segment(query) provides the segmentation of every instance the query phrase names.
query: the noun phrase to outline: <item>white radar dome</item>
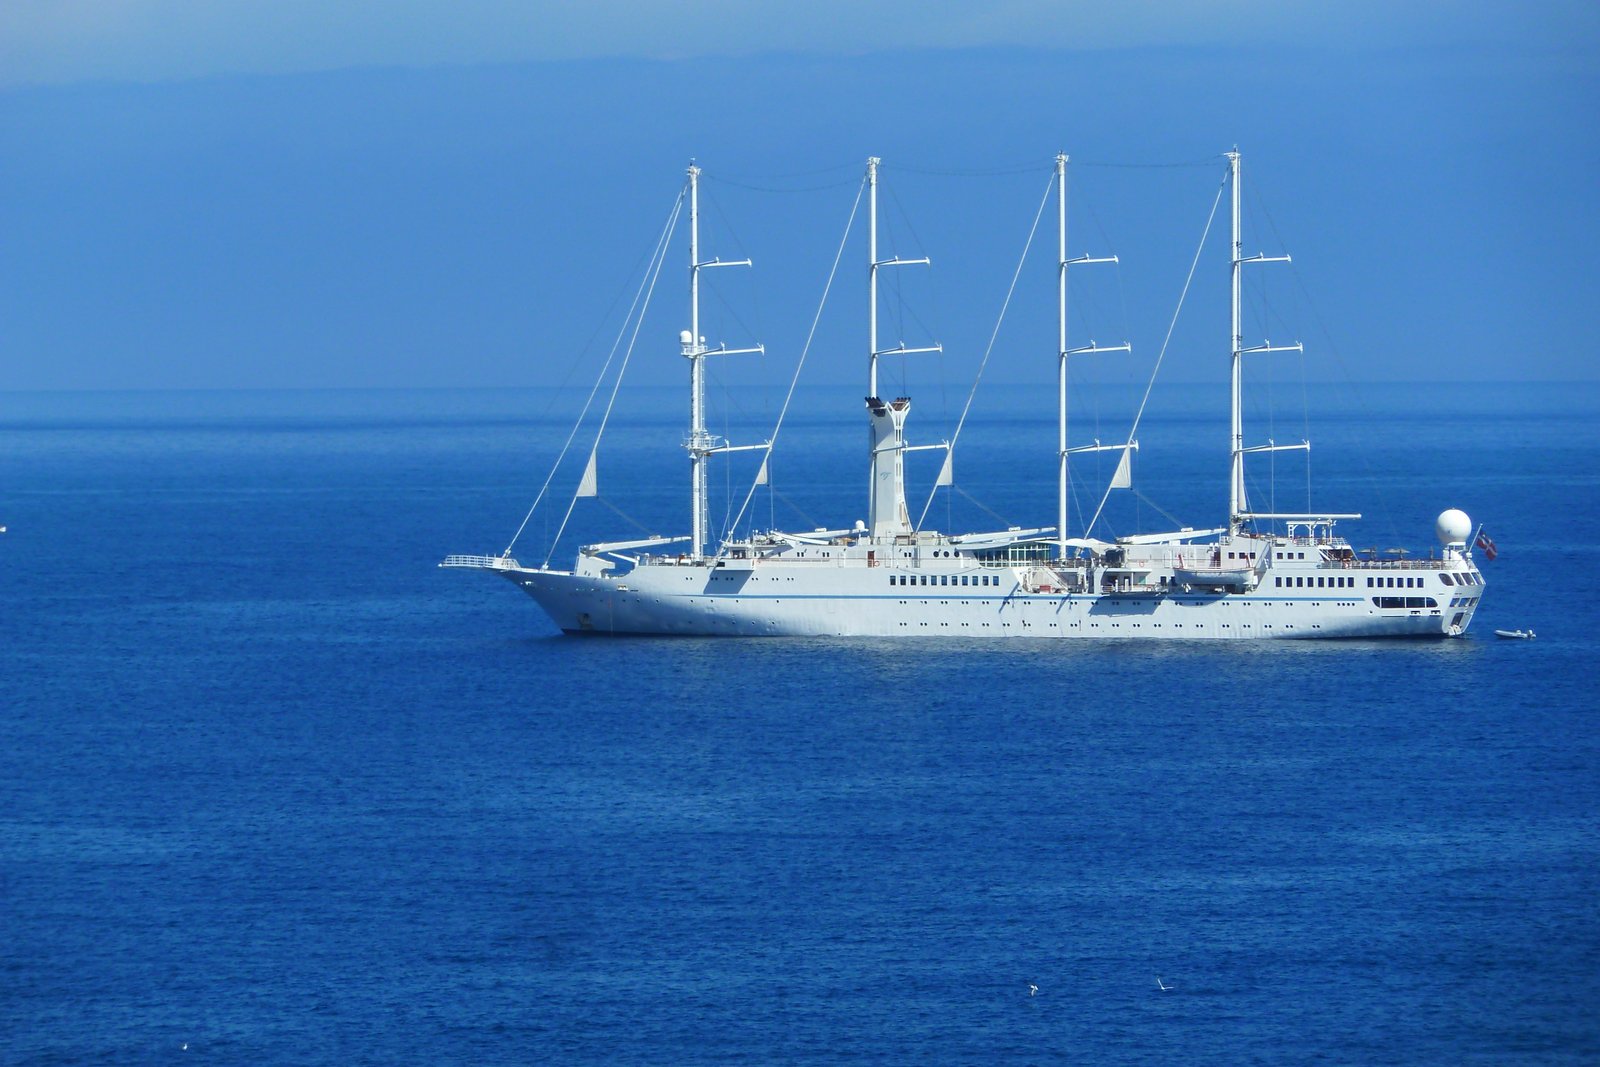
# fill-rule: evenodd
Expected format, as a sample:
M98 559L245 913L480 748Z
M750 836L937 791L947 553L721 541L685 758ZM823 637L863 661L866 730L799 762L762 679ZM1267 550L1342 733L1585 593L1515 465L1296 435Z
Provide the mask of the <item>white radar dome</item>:
M1458 509L1449 509L1440 514L1436 521L1436 533L1441 543L1448 545L1454 543L1465 543L1472 530L1471 521L1467 514Z

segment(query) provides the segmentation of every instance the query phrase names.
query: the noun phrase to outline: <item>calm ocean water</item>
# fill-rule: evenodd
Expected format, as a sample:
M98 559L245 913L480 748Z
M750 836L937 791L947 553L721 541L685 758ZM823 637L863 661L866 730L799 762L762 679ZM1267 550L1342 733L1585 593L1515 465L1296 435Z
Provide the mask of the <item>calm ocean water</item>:
M0 722L0 1063L259 1063L1574 1063L1600 1060L1600 713L1594 691L1600 614L1582 579L1600 549L1600 391L1591 385L1375 387L1363 403L1312 391L1314 501L1369 516L1348 529L1355 544L1428 550L1437 512L1462 506L1500 543L1482 610L1467 640L1394 644L1085 644L563 638L509 585L433 566L445 553L504 549L564 435L571 397L529 393L0 394ZM1020 392L964 430L956 494L928 512L942 529L1053 522L1051 400ZM620 411L601 464L602 500L581 506L564 543L686 526L676 392ZM1225 504L1215 396L1177 403L1141 430L1141 494L1116 501L1113 532L1212 521ZM859 398L846 389L834 411L793 423L753 521L807 527L858 519L865 480ZM1257 497L1304 506L1304 465L1281 458ZM516 554L537 562L566 504L531 521ZM725 421L730 438L759 439L764 410ZM712 507L723 515L749 472L734 470ZM1533 627L1536 642L1495 641L1494 628Z

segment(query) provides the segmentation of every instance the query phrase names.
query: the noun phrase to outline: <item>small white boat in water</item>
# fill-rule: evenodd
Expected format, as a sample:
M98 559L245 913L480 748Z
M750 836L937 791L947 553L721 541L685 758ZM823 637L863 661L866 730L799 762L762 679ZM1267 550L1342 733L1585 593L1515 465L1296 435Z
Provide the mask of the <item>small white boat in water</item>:
M1495 633L1497 637L1505 639L1532 639L1537 635L1531 630L1519 630L1496 630Z

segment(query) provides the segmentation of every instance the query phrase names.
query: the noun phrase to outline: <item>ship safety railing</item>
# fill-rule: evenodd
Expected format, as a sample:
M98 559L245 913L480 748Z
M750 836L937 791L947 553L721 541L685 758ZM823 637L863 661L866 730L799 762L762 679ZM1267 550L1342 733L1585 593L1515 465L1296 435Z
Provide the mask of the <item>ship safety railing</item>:
M447 555L439 565L441 567L455 567L500 570L522 569L518 561L511 557L458 554Z
M1454 565L1453 561L1434 558L1418 559L1381 559L1363 556L1354 559L1321 561L1317 566L1321 569L1336 569L1340 570L1359 569L1405 570L1440 570Z

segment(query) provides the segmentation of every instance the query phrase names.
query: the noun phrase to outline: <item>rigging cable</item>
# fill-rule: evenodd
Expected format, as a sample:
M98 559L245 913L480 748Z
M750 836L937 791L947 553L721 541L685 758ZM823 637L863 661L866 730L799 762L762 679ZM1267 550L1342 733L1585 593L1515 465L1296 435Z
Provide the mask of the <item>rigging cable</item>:
M978 386L991 355L1023 268L1025 264L1043 212L1048 203L1054 180L1052 175L1037 211L1021 256L1016 267L990 338L947 449L947 461L953 461L953 453L974 399ZM920 530L939 487L936 483L927 500L916 523L916 530Z
M1179 317L1227 184L1226 175L1217 191L1209 216L1167 331L1127 439L1127 446L1131 448L1158 374L1168 348ZM1090 535L1109 499L1112 489L1109 485L1104 493L1093 517L1085 529L1085 538Z
M780 434L801 373L812 345L819 322L827 301L867 184L864 177L858 188L857 196L852 206L846 226L825 284L823 293L809 330L770 439L767 444L766 455L770 457ZM735 531L742 521L758 486L754 479L730 528ZM727 541L718 549L718 559L726 551ZM770 467L768 467L769 488L771 488Z
M669 239L684 197L681 190L669 214L668 224L657 242L642 280L599 374L549 473L519 527L502 554L502 558L508 558L549 488L586 417L603 382L642 297L645 291L645 280L650 277L650 264L662 255L665 243Z
M597 432L591 452L591 458L597 450L605 431L632 354L660 272L665 263L667 247L678 221L687 191L687 186L680 193L658 242L654 265L642 294L642 302L637 303L638 313L634 320L632 333ZM579 498L575 491L540 569L546 569Z

